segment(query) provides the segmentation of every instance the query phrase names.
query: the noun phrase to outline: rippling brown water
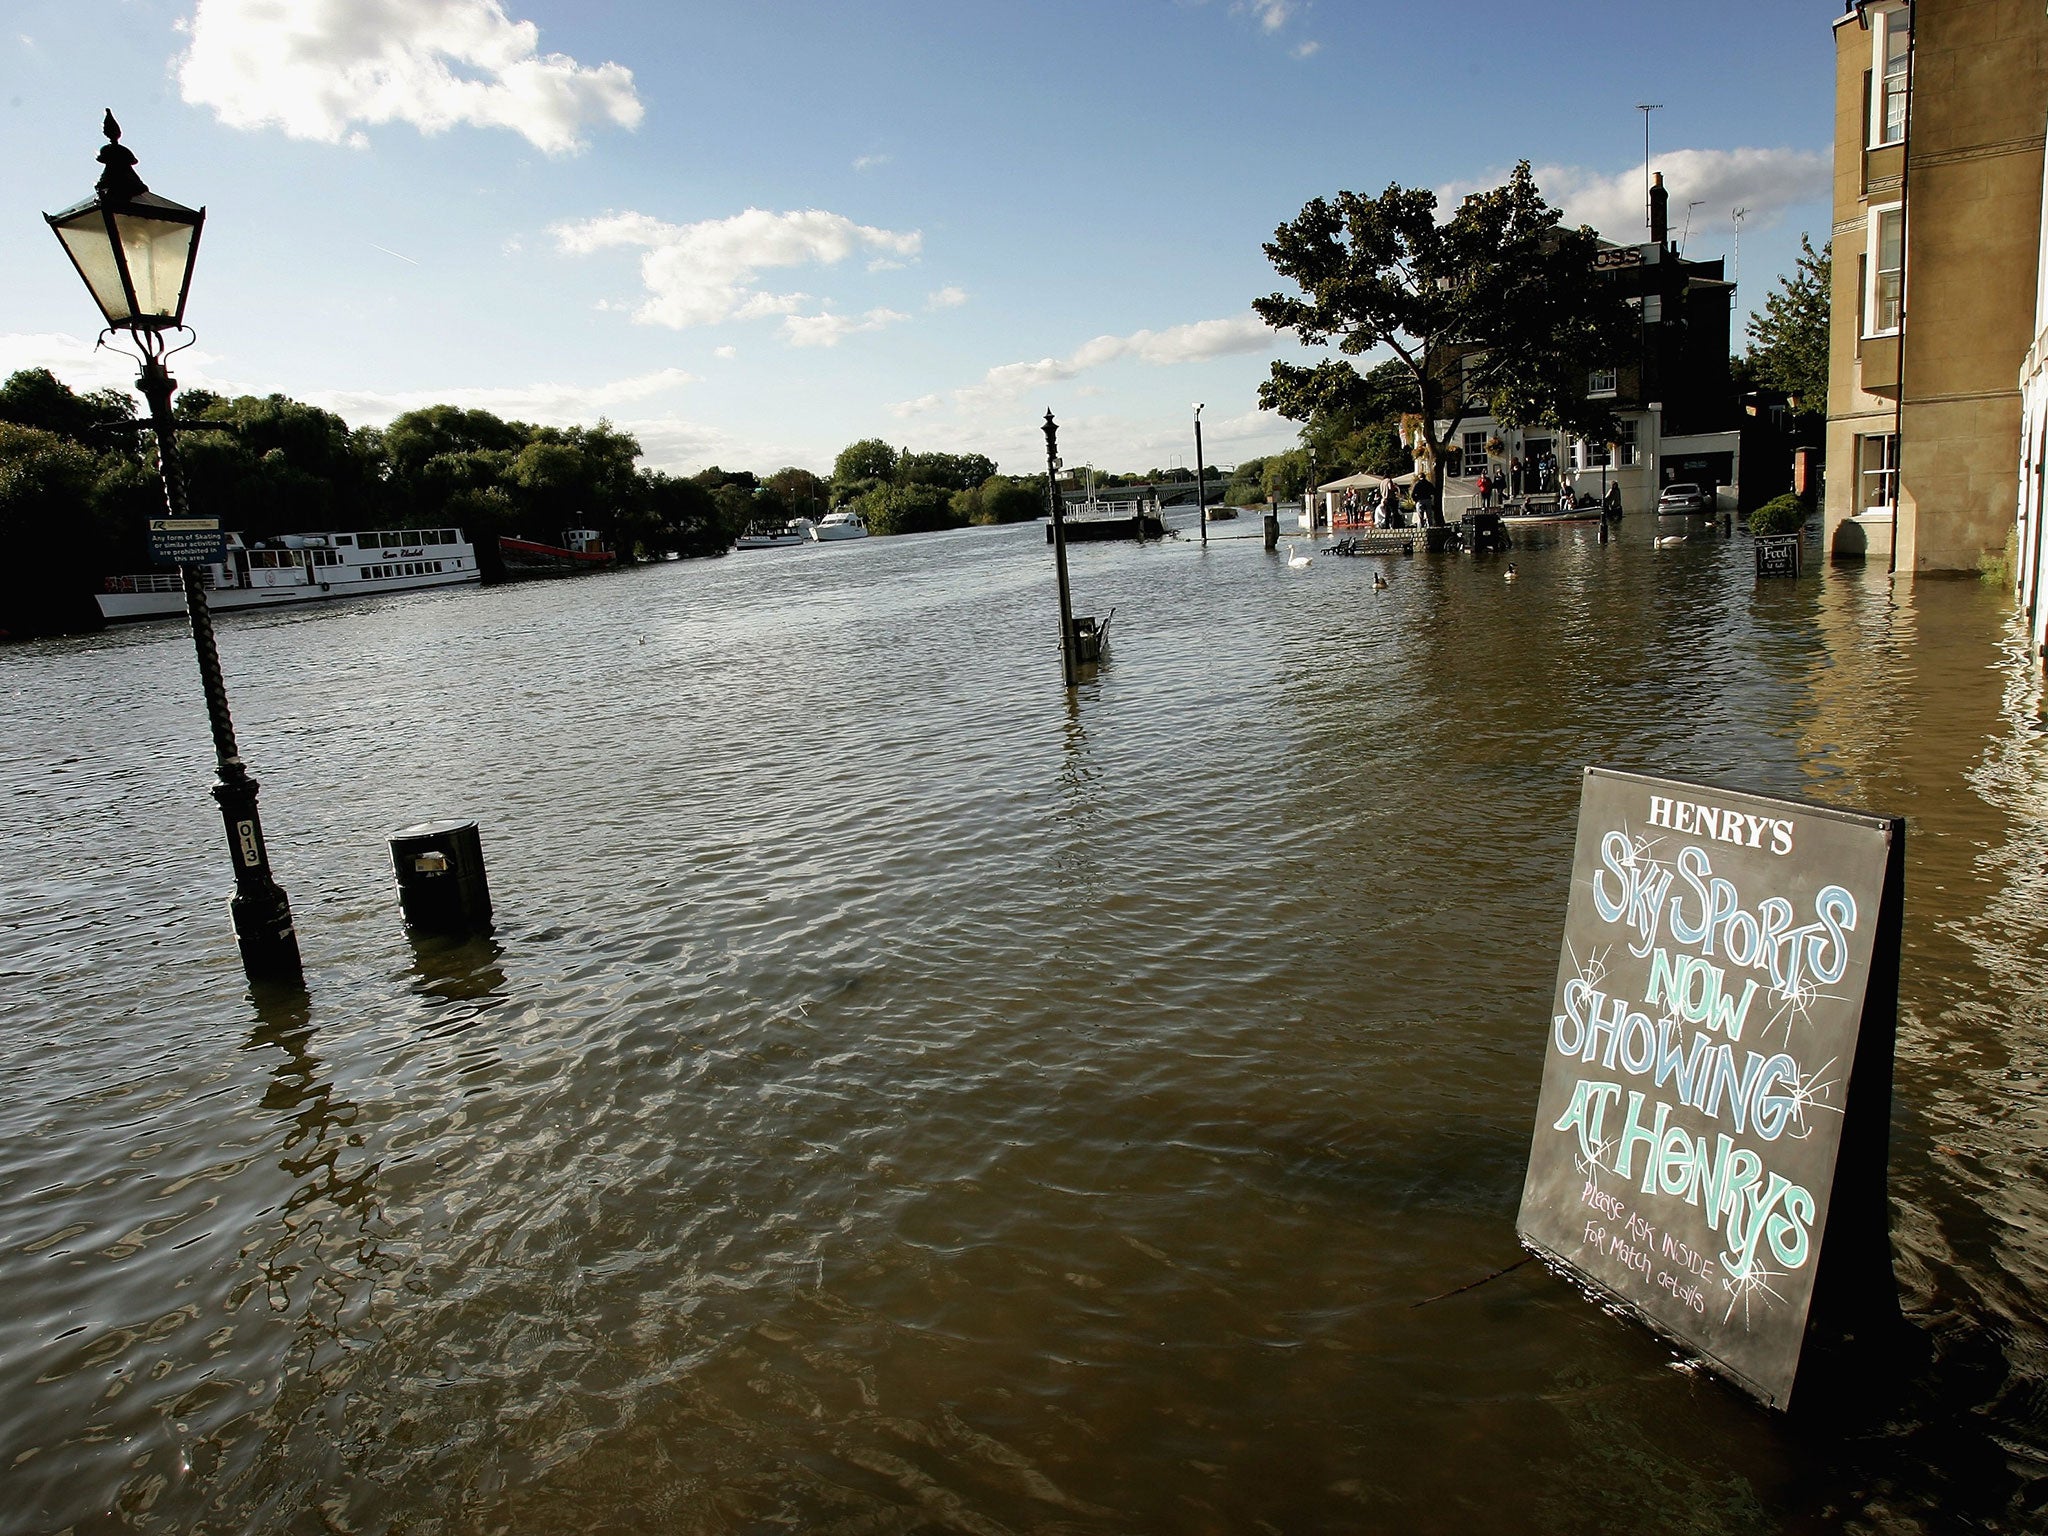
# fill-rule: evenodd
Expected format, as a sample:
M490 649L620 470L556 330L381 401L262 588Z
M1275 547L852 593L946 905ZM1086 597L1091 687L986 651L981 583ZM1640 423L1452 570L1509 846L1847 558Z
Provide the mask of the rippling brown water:
M2027 1530L2048 1520L2048 1097L2043 1097L2048 809L2040 691L1994 590L1835 571L1755 588L1743 539L1653 550L1641 519L1608 548L1583 531L1525 542L1511 586L1495 561L1417 560L1285 567L1250 539L1074 549L1078 611L1116 610L1112 661L1070 699L1059 685L1049 556L1036 526L738 556L588 580L229 619L220 628L231 693L309 965L304 1000L251 998L234 958L190 643L175 624L0 651L0 788L11 811L0 893L0 1530L315 1532ZM1820 1428L1768 1417L1532 1265L1447 1297L1510 1262L1583 764L1638 766L1909 816L1910 879L1893 1173L1897 1267L1919 1348L1862 1422ZM428 813L482 821L500 927L488 942L414 945L398 923L383 835Z

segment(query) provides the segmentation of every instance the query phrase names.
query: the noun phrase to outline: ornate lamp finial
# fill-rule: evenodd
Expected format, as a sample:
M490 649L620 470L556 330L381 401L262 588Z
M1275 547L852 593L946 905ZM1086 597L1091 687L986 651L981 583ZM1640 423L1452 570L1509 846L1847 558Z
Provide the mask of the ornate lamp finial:
M98 152L97 158L104 168L94 190L102 197L122 201L130 201L148 190L134 170L137 157L120 144L121 130L110 109L105 112L102 129L109 142Z

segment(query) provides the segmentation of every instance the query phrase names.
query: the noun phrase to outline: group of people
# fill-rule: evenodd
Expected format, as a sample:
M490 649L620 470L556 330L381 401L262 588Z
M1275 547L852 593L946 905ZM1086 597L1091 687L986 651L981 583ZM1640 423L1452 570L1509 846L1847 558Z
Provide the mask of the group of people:
M1383 492L1377 488L1368 488L1362 501L1356 488L1346 488L1342 504L1344 522L1354 524L1364 521L1376 528L1398 528L1404 526L1400 504L1398 488L1389 484Z
M1554 455L1547 454L1531 458L1526 464L1519 455L1512 457L1504 473L1489 465L1481 468L1477 481L1481 509L1491 509L1497 496L1504 504L1510 499L1519 499L1525 495L1549 495L1568 488L1561 482L1559 467Z

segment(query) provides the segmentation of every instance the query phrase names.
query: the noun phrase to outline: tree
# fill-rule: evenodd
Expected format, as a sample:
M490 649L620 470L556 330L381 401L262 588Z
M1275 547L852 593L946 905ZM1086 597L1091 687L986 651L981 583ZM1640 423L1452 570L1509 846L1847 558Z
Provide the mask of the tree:
M1808 409L1820 409L1827 391L1831 277L1831 241L1816 251L1805 233L1793 275L1780 277L1778 288L1767 297L1764 311L1749 318L1750 345L1743 363L1751 378L1800 402Z
M1439 222L1435 192L1392 185L1376 199L1349 192L1312 200L1263 247L1274 268L1298 287L1300 296L1276 293L1254 301L1254 310L1270 325L1317 347L1333 344L1348 359L1386 348L1407 379L1439 505L1446 452L1466 417L1485 412L1504 422L1545 426L1605 441L1614 434L1613 418L1603 403L1585 399L1586 371L1618 354L1628 334L1628 309L1612 286L1592 271L1597 239L1590 229L1567 230L1542 198L1525 160L1501 187L1467 196L1448 220ZM1369 408L1367 380L1351 362L1332 357L1310 368L1276 360L1258 396L1261 407L1307 422L1321 410Z
M897 451L882 439L871 438L854 442L842 450L835 459L831 477L833 498L837 501L846 498L846 488L861 480L887 480L893 477L897 464Z
M1038 482L991 474L980 486L971 491L956 493L952 499L952 506L956 515L973 524L994 525L1030 521L1044 514L1044 489Z
M872 534L887 535L934 531L962 526L962 519L953 512L951 493L940 487L918 484L881 486L860 498L859 509Z
M982 454L914 453L907 451L898 456L894 478L901 484L926 484L954 491L964 491L978 487L997 472L995 463Z
M0 384L0 421L52 433L64 440L96 450L131 446L136 404L131 396L117 390L98 390L80 396L43 367L17 371Z

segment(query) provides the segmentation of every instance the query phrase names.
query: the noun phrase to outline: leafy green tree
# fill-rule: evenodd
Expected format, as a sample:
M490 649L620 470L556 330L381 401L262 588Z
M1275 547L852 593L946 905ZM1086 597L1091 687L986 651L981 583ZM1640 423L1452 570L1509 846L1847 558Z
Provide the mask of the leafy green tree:
M823 479L811 471L790 465L765 477L762 483L777 494L794 514L817 518L830 509L827 504L829 487Z
M857 441L842 449L835 459L831 477L832 494L835 501L845 501L854 482L866 480L886 481L894 476L898 457L896 449L881 439L871 438Z
M1258 398L1261 405L1304 423L1328 409L1370 410L1367 379L1350 360L1385 348L1408 378L1409 408L1419 414L1438 498L1446 453L1465 418L1485 410L1500 420L1605 438L1613 432L1611 411L1584 396L1587 368L1618 355L1628 333L1628 310L1614 288L1592 272L1596 238L1590 229L1567 230L1541 196L1525 161L1502 186L1466 197L1448 219L1439 221L1435 192L1392 185L1376 198L1349 192L1312 200L1263 247L1275 270L1295 284L1299 295L1275 293L1253 301L1262 319L1313 347L1334 344L1342 355L1308 368L1276 360ZM1477 342L1485 351L1459 363Z
M926 484L957 491L975 489L997 472L995 463L982 454L912 453L907 451L898 456L893 478L901 484Z
M993 525L1030 521L1045 514L1044 489L1039 482L993 474L971 492L956 493L951 502L956 516L976 525Z
M639 498L655 530L649 546L688 557L720 554L729 548L740 530L725 524L712 493L691 479L670 476L662 471L641 471Z
M1752 315L1748 321L1749 348L1742 362L1751 378L1796 400L1810 410L1823 409L1827 393L1831 278L1831 241L1816 251L1804 233L1793 275L1780 277L1778 288L1767 297L1764 312Z
M136 408L134 398L117 390L97 390L80 396L45 368L19 370L0 384L0 421L49 432L65 440L97 450L132 447Z
M940 487L918 484L904 485L882 485L864 495L857 504L872 534L891 535L934 531L962 526L952 507L952 493Z
M0 631L25 634L50 632L81 626L81 604L89 606L93 583L89 552L75 536L85 522L99 465L87 447L53 431L0 422Z

